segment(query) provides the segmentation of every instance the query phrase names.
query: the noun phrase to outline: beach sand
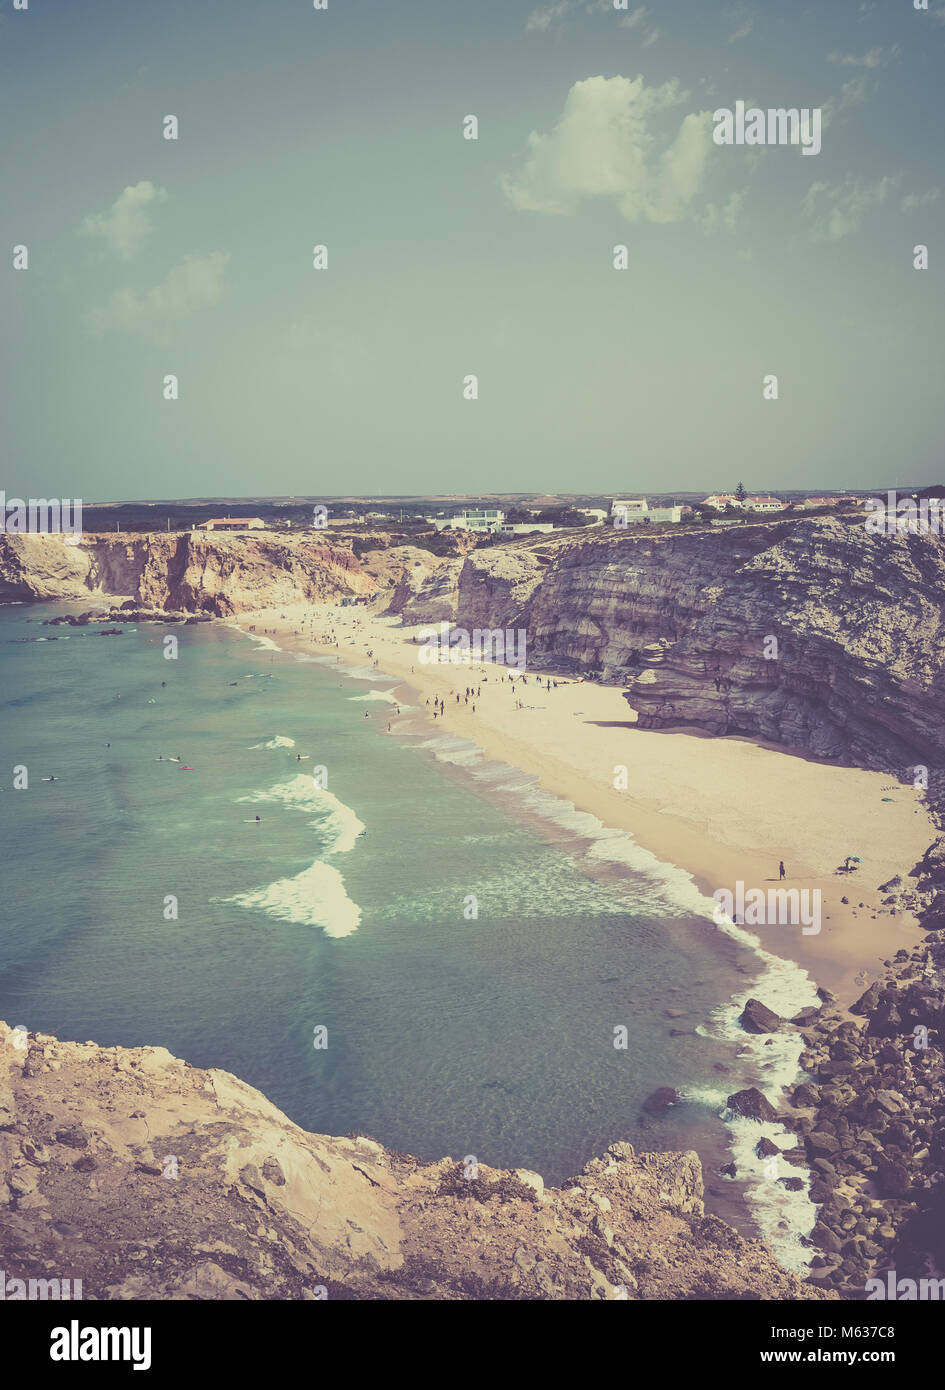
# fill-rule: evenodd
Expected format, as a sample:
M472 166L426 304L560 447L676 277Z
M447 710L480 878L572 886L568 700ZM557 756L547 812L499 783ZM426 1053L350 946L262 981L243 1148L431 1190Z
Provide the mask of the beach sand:
M916 790L893 783L889 774L836 766L736 737L713 738L694 731L641 731L619 687L605 687L559 675L558 689L545 690L546 672L510 684L499 666L424 663L412 636L429 628L405 628L364 608L327 605L272 609L238 615L238 626L266 632L282 649L337 658L345 665L372 666L400 681L403 700L414 707L401 720L431 717L434 693L447 703L436 730L472 739L490 759L506 762L536 776L546 790L597 816L606 826L626 831L660 859L689 871L702 890L778 887L779 860L787 866L783 887L822 891L822 922L819 934L803 935L800 925L750 926L768 952L801 963L817 985L831 989L845 1007L882 973L882 963L923 938L912 916L883 909L879 886L898 874L904 878L938 833ZM369 716L399 727L393 706L377 703ZM835 872L849 854L861 857L860 868L848 875ZM462 699L466 686L481 687L474 714ZM626 791L614 787L625 767Z

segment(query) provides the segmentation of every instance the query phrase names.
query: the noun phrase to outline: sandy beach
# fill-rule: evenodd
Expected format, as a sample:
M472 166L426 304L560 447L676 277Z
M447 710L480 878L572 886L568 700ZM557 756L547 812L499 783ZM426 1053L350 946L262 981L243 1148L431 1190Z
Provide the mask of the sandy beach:
M898 874L904 878L938 833L916 790L892 783L889 775L822 763L734 737L714 739L691 731L641 731L619 687L601 686L554 672L529 673L510 684L504 667L488 665L423 663L414 636L430 629L401 627L399 618L381 617L364 608L308 605L240 614L237 626L269 635L284 650L335 657L344 665L373 666L403 683L402 698L414 708L398 717L386 704L370 714L397 729L400 720L432 719L435 696L446 702L436 729L474 740L487 757L512 764L536 776L546 790L597 816L606 826L623 830L660 859L687 870L706 894L742 882L747 890L778 886L779 861L785 864L784 888L821 890L821 931L805 935L799 925L751 927L768 951L799 963L846 1006L882 971L882 963L923 938L911 915L883 908L880 886ZM835 872L850 855L860 856L859 868L848 874ZM481 692L467 703L463 696L468 685Z

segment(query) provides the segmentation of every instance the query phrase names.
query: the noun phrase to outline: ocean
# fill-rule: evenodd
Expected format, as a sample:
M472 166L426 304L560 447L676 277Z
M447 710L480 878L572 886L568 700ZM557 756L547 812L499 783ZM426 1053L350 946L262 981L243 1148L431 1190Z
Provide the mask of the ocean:
M302 1127L321 1133L361 1133L424 1159L473 1156L490 1166L531 1168L558 1183L619 1138L647 1150L696 1148L706 1166L707 1206L745 1229L757 1221L790 1266L801 1268L814 1211L804 1193L788 1193L779 1179L805 1170L764 1171L752 1150L762 1132L793 1143L780 1128L735 1120L724 1111L727 1094L756 1082L771 1094L797 1074L795 1039L750 1039L736 1017L764 972L764 1001L785 1014L813 1001L812 987L798 967L762 955L745 931L718 929L691 878L546 792L520 770L486 761L471 743L432 729L418 714L392 721L395 682L370 669L353 674L215 623L171 628L123 625L121 635L105 636L100 628L43 627L42 619L78 608L62 604L0 607L0 798L6 866L0 941L0 1015L11 1025L104 1045L161 1045L197 1066L225 1068L258 1088ZM674 1087L685 1103L647 1116L642 1103L657 1087ZM717 1173L733 1152L748 1191ZM163 656L168 632L179 640L176 660Z

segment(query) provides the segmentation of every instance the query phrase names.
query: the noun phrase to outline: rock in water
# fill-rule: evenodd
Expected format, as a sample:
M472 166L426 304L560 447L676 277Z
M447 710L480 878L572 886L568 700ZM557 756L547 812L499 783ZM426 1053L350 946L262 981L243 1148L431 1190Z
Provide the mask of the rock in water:
M644 1103L644 1110L651 1114L663 1112L670 1107L680 1103L681 1098L675 1089L668 1087L660 1087L649 1095Z
M757 1034L774 1032L779 1030L783 1021L782 1018L757 999L749 999L739 1019L740 1024L746 1031Z
M777 1112L761 1091L757 1088L751 1087L729 1096L727 1102L728 1107L737 1115L761 1122L768 1122L778 1120Z

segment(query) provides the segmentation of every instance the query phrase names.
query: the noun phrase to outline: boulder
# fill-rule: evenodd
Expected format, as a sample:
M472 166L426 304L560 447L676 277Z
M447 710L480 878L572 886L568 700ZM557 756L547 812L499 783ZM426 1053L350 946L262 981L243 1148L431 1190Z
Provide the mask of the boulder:
M727 1106L737 1115L761 1122L769 1122L777 1120L777 1111L757 1087L750 1087L742 1090L728 1097Z
M748 999L742 1013L739 1018L739 1022L746 1031L754 1034L771 1033L779 1030L783 1021L780 1016L775 1013L760 1001L756 999Z

